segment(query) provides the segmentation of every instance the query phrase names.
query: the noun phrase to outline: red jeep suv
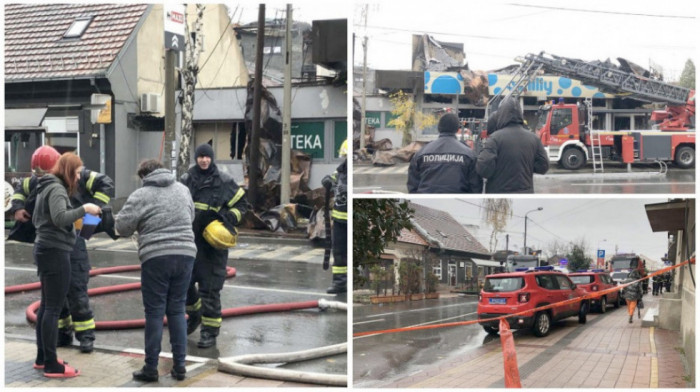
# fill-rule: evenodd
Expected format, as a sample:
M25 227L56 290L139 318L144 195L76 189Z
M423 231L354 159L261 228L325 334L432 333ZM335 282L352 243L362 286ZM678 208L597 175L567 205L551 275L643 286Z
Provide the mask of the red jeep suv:
M526 329L531 328L535 336L542 337L550 333L551 323L572 316L577 316L580 324L585 324L590 305L587 301L573 302L538 311L528 311L542 306L559 303L586 295L585 290L579 288L563 273L546 266L528 270L496 274L486 276L483 288L479 296L477 311L478 319L488 319L523 312L527 313L505 319L509 322L510 329ZM493 334L498 333L498 320L493 321L480 322L486 332Z
M571 280L579 287L583 289L588 293L594 293L614 287L618 284L611 278L609 273L602 269L594 269L592 270L580 270L568 275ZM597 309L602 313L606 313L608 304L612 304L616 308L620 308L621 300L619 291L615 291L599 297L591 299L591 307Z

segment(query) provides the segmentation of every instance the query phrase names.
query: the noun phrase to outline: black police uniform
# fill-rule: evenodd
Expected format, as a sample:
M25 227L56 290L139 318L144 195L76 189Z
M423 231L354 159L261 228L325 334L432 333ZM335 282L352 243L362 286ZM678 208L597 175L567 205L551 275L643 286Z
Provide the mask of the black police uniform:
M449 113L441 118L438 127L440 132L438 139L429 143L414 155L410 162L407 185L409 193L480 193L482 189L482 181L475 171L476 159L476 154L468 147L457 139L455 134L459 127L459 120L456 115Z

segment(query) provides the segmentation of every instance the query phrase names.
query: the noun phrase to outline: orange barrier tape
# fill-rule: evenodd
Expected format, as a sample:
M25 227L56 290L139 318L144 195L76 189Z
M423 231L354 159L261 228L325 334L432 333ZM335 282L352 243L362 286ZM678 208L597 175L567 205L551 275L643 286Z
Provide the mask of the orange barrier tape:
M418 326L414 327L407 327L382 330L353 333L353 337L359 337L380 334L392 333L443 328L476 324L480 322L496 321L527 314L560 306L600 297L606 294L621 290L630 285L670 271L688 264L695 264L695 256L683 262L669 267L667 267L650 274L643 278L635 281L616 286L616 287L588 294L584 296L571 299L564 301L543 306L521 312L498 317L440 324Z
M501 340L504 365L504 372L505 388L522 388L520 380L517 357L513 335L508 323L505 319L501 319L499 325L499 331Z

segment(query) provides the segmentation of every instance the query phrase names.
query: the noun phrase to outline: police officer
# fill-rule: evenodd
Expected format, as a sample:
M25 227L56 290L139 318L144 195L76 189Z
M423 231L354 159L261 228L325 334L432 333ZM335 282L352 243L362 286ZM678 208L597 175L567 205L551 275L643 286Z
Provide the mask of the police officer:
M89 303L88 290L90 263L86 247L86 240L78 236L70 257L71 267L71 280L66 302L59 319L59 329L58 346L66 346L72 344L74 330L76 339L80 342L80 350L84 353L92 353L95 336L95 322L93 313ZM12 198L12 210L17 221L24 225L31 224L30 216L33 211L37 183L39 177L52 168L60 156L56 150L49 146L42 146L37 149L32 156L31 166L33 173L31 177L23 179L15 188L15 193ZM114 193L114 185L112 179L104 174L89 170L83 167L81 170L77 193L71 196L71 205L78 206L88 203L97 204L101 209L109 203ZM83 222L77 221L76 226L80 226Z
M197 254L187 295L186 308L188 317L187 330L189 336L201 323L199 348L215 347L222 321L220 293L225 281L228 256L228 249L224 246L215 246L206 238L208 225L214 221L221 222L231 231L235 231L235 226L239 224L248 208L248 203L245 197L245 193L228 174L219 171L214 161L214 152L212 147L207 143L196 146L195 153L196 164L183 174L180 181L189 188L195 207L195 219L193 225Z
M473 151L457 139L456 134L460 127L459 117L453 113L447 113L440 118L438 125L439 135L438 139L429 143L414 155L410 162L407 186L409 193L481 193L482 182L475 169L476 155Z
M339 165L333 175L328 175L323 178L322 183L325 188L330 189L335 183L334 196L334 204L331 216L333 220L332 237L333 262L332 271L332 285L327 289L327 293L332 294L338 294L347 292L347 140L341 146L339 153L340 157L345 157L344 161Z

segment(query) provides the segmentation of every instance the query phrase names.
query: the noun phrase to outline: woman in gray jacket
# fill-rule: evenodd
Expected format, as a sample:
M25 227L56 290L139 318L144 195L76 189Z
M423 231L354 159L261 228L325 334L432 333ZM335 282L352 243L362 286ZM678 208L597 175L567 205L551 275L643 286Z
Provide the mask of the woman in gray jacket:
M37 316L36 334L37 354L34 365L34 369L43 369L44 376L52 378L67 378L79 375L79 371L64 363L57 358L56 348L58 332L58 319L69 289L71 269L70 256L76 241L74 222L86 214L98 215L101 211L97 205L88 203L73 209L70 202L69 196L76 192L82 164L80 158L72 153L65 153L57 161L50 174L44 175L38 180L36 201L32 222L36 229L36 238L34 244L34 257L41 283L41 301Z
M138 231L138 253L142 264L141 273L141 288L146 320L145 331L145 366L140 370L133 373L133 378L140 381L153 382L157 381L159 376L157 368L163 329L163 316L167 315L174 365L170 375L179 381L185 378L186 335L185 302L197 249L194 240L192 225L194 218L194 204L188 188L176 181L172 173L155 160L148 160L140 164L137 174L143 181L143 187L132 193L115 219L115 228L120 236L128 236Z

